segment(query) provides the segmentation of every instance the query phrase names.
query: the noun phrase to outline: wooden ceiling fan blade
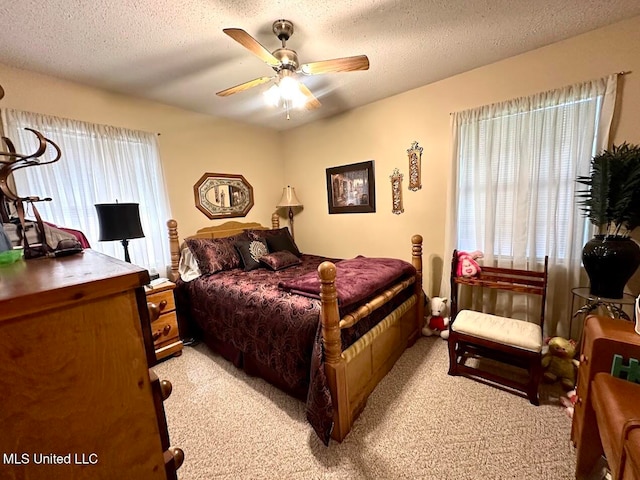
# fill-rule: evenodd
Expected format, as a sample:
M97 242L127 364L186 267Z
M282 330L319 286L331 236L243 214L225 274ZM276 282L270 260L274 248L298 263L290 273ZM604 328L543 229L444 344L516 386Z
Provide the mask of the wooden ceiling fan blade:
M298 83L300 91L304 94L307 100L305 104L305 109L310 110L320 108L321 104L319 101L303 83L299 82Z
M261 77L252 80L229 88L218 92L217 91L216 95L224 97L239 92L243 91L270 81L274 77Z
M347 57L321 61L303 64L300 69L303 74L310 75L345 72L363 70L369 70L369 61L367 55L361 55L359 56Z
M276 58L262 45L244 30L237 28L228 28L223 30L223 32L246 48L270 66L273 67L277 67L280 65L280 61Z

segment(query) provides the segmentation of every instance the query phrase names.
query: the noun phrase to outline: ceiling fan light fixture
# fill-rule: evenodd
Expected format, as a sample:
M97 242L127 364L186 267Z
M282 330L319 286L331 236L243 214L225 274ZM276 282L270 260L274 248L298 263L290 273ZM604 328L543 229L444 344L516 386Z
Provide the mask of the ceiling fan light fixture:
M302 106L306 100L304 96L300 90L298 81L288 75L280 80L279 87L282 98L293 102L302 100Z
M280 96L280 92L277 84L274 84L268 89L264 93L264 97L267 104L274 107L279 107L281 99Z
M290 76L286 76L281 78L278 83L273 85L267 90L264 93L266 103L272 106L281 107L288 109L293 108L299 109L305 107L308 100L307 98L300 89L300 84L296 79Z

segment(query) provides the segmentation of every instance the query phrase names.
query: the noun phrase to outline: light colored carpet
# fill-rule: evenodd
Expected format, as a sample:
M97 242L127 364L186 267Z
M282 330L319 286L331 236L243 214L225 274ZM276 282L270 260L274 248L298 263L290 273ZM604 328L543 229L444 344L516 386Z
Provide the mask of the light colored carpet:
M354 427L342 444L332 441L328 448L323 445L306 422L304 404L288 396L260 379L249 377L203 345L185 348L183 355L166 361L153 368L159 376L173 382L173 393L164 404L172 445L182 447L186 460L178 473L180 480L249 479L432 479L444 480L489 479L574 479L575 454L570 444L570 422L559 402L560 389L543 387L540 407L535 407L523 398L466 378L448 376L447 343L437 337L421 339L405 353L373 393Z

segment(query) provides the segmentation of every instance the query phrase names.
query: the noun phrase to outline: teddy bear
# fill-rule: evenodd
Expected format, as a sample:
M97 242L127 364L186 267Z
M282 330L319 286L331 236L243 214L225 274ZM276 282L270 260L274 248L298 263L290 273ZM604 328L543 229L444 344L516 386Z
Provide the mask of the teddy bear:
M448 327L449 323L449 317L446 316L448 299L444 297L433 297L431 300L431 315L428 320L427 325L424 326L422 330L423 335L428 336L439 334L442 339L448 339L449 335L449 331Z
M548 351L544 355L542 359L543 375L544 380L548 382L554 382L559 379L563 388L568 391L575 389L576 372L579 362L574 358L576 351L576 341L570 340L560 337L553 337L548 342Z
M483 253L479 251L467 252L461 251L457 251L458 258L456 276L461 277L473 277L479 274L482 269L476 261L476 259L483 258Z

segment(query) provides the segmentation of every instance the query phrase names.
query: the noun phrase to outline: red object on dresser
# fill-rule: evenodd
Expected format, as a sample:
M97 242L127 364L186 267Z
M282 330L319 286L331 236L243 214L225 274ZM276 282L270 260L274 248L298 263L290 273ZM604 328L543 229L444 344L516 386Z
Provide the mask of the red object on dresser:
M73 229L58 226L49 222L42 222L50 226L58 229L68 233L74 235L83 248L91 248L90 244L88 240L85 235L81 231Z

